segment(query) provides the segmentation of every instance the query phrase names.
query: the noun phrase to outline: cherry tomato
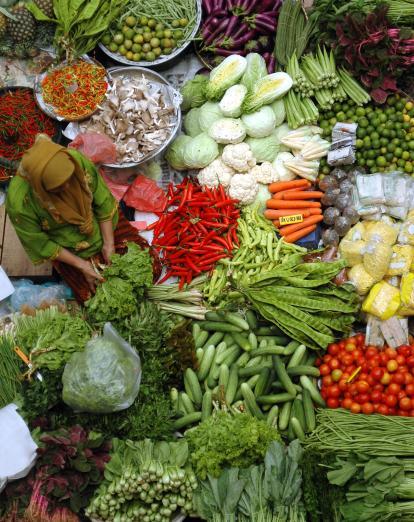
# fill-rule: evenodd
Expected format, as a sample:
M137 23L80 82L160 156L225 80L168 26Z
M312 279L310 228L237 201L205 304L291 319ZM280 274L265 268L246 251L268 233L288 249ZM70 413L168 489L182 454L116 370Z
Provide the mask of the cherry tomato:
M407 417L409 416L409 412L405 410L401 410L401 409L397 411L397 415L400 416Z
M377 384L372 387L373 392L374 391L379 391L383 392L384 390L384 386L381 384Z
M357 376L358 381L366 381L366 380L368 376L367 372L361 371Z
M370 359L378 354L378 352L377 348L373 347L374 346L370 346L366 349L365 354L366 358Z
M387 394L385 398L385 403L389 408L396 406L398 401L397 398L397 396L392 394Z
M339 402L337 398L329 397L326 402L328 407L334 409L339 407Z
M366 393L369 391L370 387L368 383L364 380L360 380L356 382L356 388L359 393Z
M323 357L323 361L327 363L333 358L332 355L326 354Z
M334 384L334 385L329 386L328 391L328 396L333 398L337 398L340 397L341 393L341 391L338 385Z
M347 352L351 352L355 351L356 347L355 343L351 342L348 342L345 346L346 353Z
M396 350L392 348L387 348L385 351L385 352L389 359L395 359L395 358L397 354Z
M383 415L387 415L389 414L389 410L387 406L384 404L380 404L377 411L378 413Z
M386 385L390 383L391 381L391 375L387 372L386 371L380 381L382 383L380 384Z
M395 415L393 416L397 415L397 411L396 408L389 408L389 412L388 415Z
M322 378L322 382L323 386L329 386L333 384L333 381L331 375L327 375Z
M368 375L366 379L366 380L370 386L370 388L375 385L376 381L371 375Z
M398 401L407 396L406 392L402 390L403 391L398 392L397 397Z
M361 349L355 348L357 349L353 350L352 355L355 361L356 360L364 355Z
M378 368L373 368L371 372L371 376L377 381L380 381L384 374L384 370L380 367L376 367Z
M340 359L342 363L345 367L351 366L354 359L352 355L348 353L343 353L345 354L341 354Z
M322 397L326 402L326 400L328 397L327 388L323 387L322 387L320 391Z
M392 383L403 384L404 384L405 380L405 376L404 374L400 372L396 372L392 377Z
M398 364L396 360L394 359L390 359L387 364L387 368L388 372L395 372L398 368Z
M397 348L397 353L405 357L409 356L411 353L411 347L408 345L403 345Z
M341 378L343 373L342 370L338 369L332 370L331 377L334 382L338 382Z
M398 394L401 390L401 388L400 384L394 383L394 382L390 384L387 389L387 393L390 393L394 395Z
M333 370L337 369L341 367L339 360L336 358L334 358L330 360L328 364L332 371Z
M408 385L407 383L405 390L408 396L413 397L414 397L414 383L409 383Z
M345 340L341 340L338 344L340 349L344 349L346 344L346 341Z
M369 402L365 402L362 406L362 411L364 414L369 415L373 413L374 412L374 408L372 404Z
M317 358L315 361L315 363L314 363L316 367L318 367L322 364L322 360L321 358Z
M370 359L368 361L368 365L370 369L372 369L380 366L381 365L381 361L379 355L375 355Z
M357 334L354 338L356 343L360 345L364 345L365 341L365 335L361 333L359 334Z
M329 354L333 355L337 355L339 353L340 349L338 345L339 344L333 343L328 346L328 350L327 350Z
M320 373L322 376L326 376L330 374L331 372L331 368L327 365L329 364L322 364L319 369Z
M381 365L385 367L389 359L387 355L383 352L381 352L379 356L380 357Z
M411 399L412 410L413 408L414 410L414 399Z
M355 396L358 392L356 387L356 383L354 382L349 385L349 391L352 396Z
M411 417L414 417L414 410L411 410L409 413L410 418Z
M406 363L409 368L414 368L414 355L409 356L406 360Z
M410 398L406 397L403 398L399 400L399 408L402 410L407 411L411 410L412 406L412 401Z
M352 396L350 392L349 391L345 391L343 394L344 398L351 398Z
M399 366L404 366L406 361L406 358L402 355L397 355L396 359L395 359L397 362Z
M341 404L342 407L346 409L350 409L353 403L352 399L348 398L344 398Z
M350 408L350 411L353 413L360 413L361 409L361 405L356 402L353 402Z
M373 390L371 394L371 399L373 403L381 403L382 401L382 392L378 390Z

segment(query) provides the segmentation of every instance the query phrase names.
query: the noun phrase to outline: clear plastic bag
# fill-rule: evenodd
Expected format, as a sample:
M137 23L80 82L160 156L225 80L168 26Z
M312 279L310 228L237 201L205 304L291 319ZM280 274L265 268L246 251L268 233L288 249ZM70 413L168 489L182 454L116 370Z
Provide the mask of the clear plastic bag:
M360 174L356 176L356 184L358 193L358 197L362 205L367 206L385 204L386 200L384 192L383 179L382 174L378 173L376 174Z
M398 172L394 172L383 176L383 184L385 200L385 204L391 207L402 207L406 206L407 194L409 178L406 176Z
M95 163L103 163L113 164L117 162L117 154L116 147L112 140L106 136L102 134L90 132L79 133L74 140L67 147L76 149L88 158Z
M110 323L106 323L103 330L103 336L95 338L88 342L84 351L73 354L65 367L62 379L63 385L63 401L76 411L95 413L110 413L126 409L132 404L138 395L141 379L141 362L138 354L116 331Z
M36 285L30 280L26 279L21 279L13 282L15 289L15 291L10 298L10 306L13 311L20 311L23 306L37 308L43 304L52 304L58 301L63 301L67 299L71 299L73 296L71 289L64 284L47 283Z

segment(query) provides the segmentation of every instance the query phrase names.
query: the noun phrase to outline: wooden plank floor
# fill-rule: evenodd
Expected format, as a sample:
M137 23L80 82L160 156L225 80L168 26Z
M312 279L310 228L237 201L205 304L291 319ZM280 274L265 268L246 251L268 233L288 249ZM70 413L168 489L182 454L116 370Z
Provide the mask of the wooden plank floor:
M39 265L34 265L29 259L15 232L13 227L5 212L5 205L0 206L0 264L6 272L9 277L32 277L40 276L44 277L51 276L52 272L52 266L50 262Z

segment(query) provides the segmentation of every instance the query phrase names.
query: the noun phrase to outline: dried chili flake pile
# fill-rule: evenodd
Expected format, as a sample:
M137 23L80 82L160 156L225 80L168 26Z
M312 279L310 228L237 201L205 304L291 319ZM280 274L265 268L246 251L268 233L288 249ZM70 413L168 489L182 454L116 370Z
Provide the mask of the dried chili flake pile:
M90 114L95 110L100 102L104 99L108 86L106 79L106 72L103 67L87 62L81 61L76 63L57 68L51 71L45 77L42 82L42 93L44 101L52 106L56 114L67 119L74 119L81 118Z
M219 260L227 257L231 257L233 249L238 245L237 232L237 222L240 213L236 205L238 201L231 199L226 195L222 186L216 189L202 188L186 178L181 184L176 186L170 185L168 192L168 200L164 211L158 221L150 227L154 232L153 246L158 252L163 263L167 267L167 271L160 283L172 276L177 276L180 280L180 287L191 282L193 278L203 272L211 271Z
M56 134L56 126L55 122L41 111L36 104L34 99L32 89L20 89L6 91L0 98L0 156L11 161L19 161L25 151L33 145L37 134L42 133L46 134L52 137ZM0 179L11 174L10 170L7 170L0 167Z

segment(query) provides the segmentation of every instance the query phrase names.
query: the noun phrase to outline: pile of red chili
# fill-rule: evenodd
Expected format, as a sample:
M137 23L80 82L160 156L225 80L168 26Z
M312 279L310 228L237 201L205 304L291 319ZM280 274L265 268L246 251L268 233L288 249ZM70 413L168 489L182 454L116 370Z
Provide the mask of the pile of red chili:
M33 145L36 135L40 133L46 134L52 137L56 134L56 126L55 122L41 111L36 104L33 96L33 92L30 88L8 89L4 94L0 96L0 157L6 158L7 160L16 161L20 159L25 151ZM0 179L9 177L12 172L0 167Z
M55 113L67 119L75 119L87 116L94 111L99 103L104 99L108 86L106 79L106 72L103 67L87 62L81 61L76 63L57 68L48 73L42 82L42 93L44 101L53 106Z
M226 195L222 186L215 189L202 188L187 178L178 186L169 185L168 198L164 211L158 221L150 227L154 232L153 246L161 257L163 264L167 266L167 272L160 283L172 276L177 276L180 280L180 288L201 273L212 270L219 260L226 257L231 257L232 251L238 243L237 234L237 221L239 217L239 212L236 200L231 199Z

